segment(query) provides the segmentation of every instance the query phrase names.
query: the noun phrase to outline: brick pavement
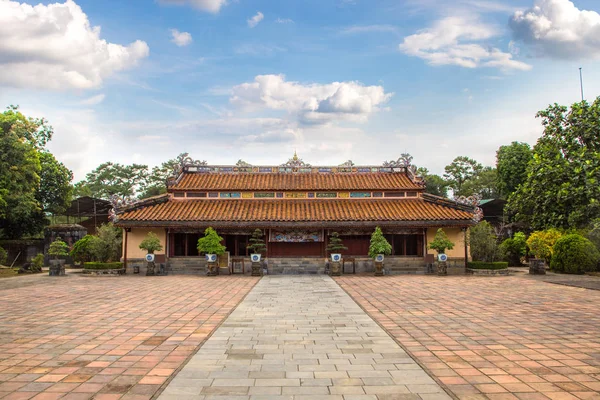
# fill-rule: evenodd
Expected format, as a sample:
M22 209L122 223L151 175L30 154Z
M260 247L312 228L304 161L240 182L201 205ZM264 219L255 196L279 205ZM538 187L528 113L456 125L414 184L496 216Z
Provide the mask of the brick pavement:
M393 336L438 380L443 383L460 399L539 400L600 399L600 291L551 284L523 277L459 277L397 276L378 278L369 276L337 277L337 282L376 320Z
M71 275L66 277L37 276L0 279L0 400L27 399L66 399L71 400L150 399L166 380L177 370L252 288L258 279L249 277L188 277L184 276L152 277L131 276L110 278L80 277Z
M449 400L450 398L434 380L429 376L328 276L265 276L172 381L160 396L158 400L206 400L217 399L256 400L264 399L325 400Z

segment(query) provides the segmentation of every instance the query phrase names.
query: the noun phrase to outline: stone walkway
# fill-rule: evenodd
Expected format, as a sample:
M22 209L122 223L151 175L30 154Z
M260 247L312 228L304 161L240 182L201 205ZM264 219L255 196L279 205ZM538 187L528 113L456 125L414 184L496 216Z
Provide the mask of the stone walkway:
M440 386L421 369L330 277L322 276L272 276L264 277L170 383L160 396L160 400L240 399L349 400L388 400L397 399L434 400L451 399Z

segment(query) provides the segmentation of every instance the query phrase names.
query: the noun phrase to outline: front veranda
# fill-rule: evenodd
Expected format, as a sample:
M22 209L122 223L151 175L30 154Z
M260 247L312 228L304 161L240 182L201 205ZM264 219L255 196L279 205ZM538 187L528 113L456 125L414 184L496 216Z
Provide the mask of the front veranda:
M266 258L267 274L326 273L328 240L331 233L338 231L347 249L341 252L345 261L344 273L361 273L373 271L373 262L368 256L368 252L372 228L325 228L319 227L293 228L285 227L277 228L261 227L268 250L262 256ZM129 228L125 234L124 259L130 271L135 265L144 273L143 251L136 249L147 233L151 231L158 235L163 243L163 252L157 254L157 261L165 265L167 271L177 274L204 273L206 266L204 256L199 253L196 246L199 238L203 236L204 227L195 228ZM437 227L383 227L383 233L392 247L392 252L385 260L386 273L425 273L433 255L428 256L427 243L433 240ZM251 268L250 253L248 246L254 228L240 228L229 227L217 229L227 250L219 259L220 273L250 273ZM455 248L449 252L450 260L450 273L464 273L465 254L464 249L464 227L444 227L445 231L456 244ZM125 259L125 254L129 254L129 259Z

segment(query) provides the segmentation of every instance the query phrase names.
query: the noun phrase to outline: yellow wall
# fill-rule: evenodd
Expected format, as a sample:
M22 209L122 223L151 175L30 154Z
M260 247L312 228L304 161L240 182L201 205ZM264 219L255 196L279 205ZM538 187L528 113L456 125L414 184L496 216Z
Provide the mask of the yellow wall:
M166 233L164 228L131 228L131 231L127 233L127 259L144 258L147 253L146 251L139 248L139 244L143 241L149 232L153 232L159 237L163 250L157 252L154 254L165 254L166 248ZM125 250L125 246L123 246L123 254ZM123 237L125 237L125 232L123 232Z
M450 257L459 257L464 259L464 232L459 228L442 228L450 240L455 244L453 250L446 250L446 254ZM427 233L427 245L433 241L438 228L428 228ZM437 255L436 251L427 249L428 253L431 254Z

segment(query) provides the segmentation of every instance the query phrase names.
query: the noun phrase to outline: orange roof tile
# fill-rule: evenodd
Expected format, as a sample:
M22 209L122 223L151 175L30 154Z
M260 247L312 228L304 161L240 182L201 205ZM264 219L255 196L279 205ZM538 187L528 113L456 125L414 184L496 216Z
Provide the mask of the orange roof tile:
M433 203L420 198L412 199L340 199L322 200L318 199L308 200L172 200L162 203L125 211L119 215L119 224L126 223L133 226L137 222L169 223L192 222L248 223L299 222L356 222L367 221L378 222L459 221L469 224L474 215L470 212L440 204Z
M184 173L179 182L170 189L175 190L242 190L255 191L270 190L274 191L313 190L387 190L410 189L418 190L424 188L415 183L404 173L337 173L331 174L309 173L234 173L230 174L210 173Z

